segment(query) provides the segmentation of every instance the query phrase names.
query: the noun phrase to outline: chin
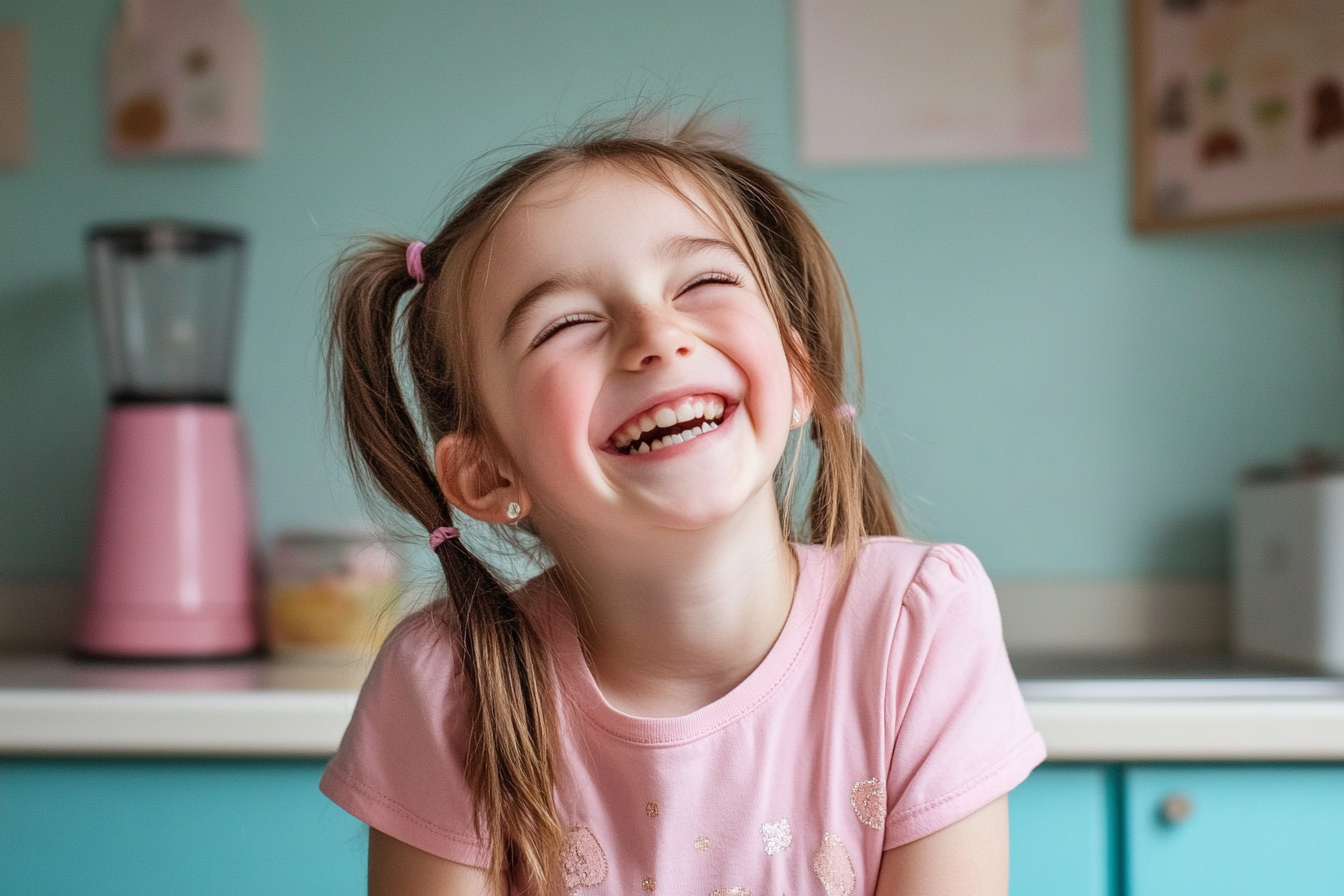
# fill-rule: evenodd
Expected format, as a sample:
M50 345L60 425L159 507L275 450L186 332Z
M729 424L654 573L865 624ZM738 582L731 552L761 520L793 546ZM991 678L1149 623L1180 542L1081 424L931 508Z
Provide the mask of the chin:
M772 516L777 514L772 483L767 483L765 487L750 492L731 490L726 495L723 491L713 494L682 496L673 504L661 506L654 512L662 525L671 529L689 532L710 529L751 514L762 498L758 497L764 492L764 500L768 501L769 512Z

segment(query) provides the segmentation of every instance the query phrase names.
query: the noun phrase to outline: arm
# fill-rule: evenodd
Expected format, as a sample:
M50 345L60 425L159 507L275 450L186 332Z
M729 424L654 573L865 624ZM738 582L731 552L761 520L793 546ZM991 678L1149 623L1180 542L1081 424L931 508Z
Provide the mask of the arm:
M1008 803L1005 795L965 818L921 839L886 851L883 856L874 896L1006 896L1008 889L1009 854Z
M435 856L394 838L374 828L370 828L368 858L368 896L496 896L498 891L492 886L485 871Z

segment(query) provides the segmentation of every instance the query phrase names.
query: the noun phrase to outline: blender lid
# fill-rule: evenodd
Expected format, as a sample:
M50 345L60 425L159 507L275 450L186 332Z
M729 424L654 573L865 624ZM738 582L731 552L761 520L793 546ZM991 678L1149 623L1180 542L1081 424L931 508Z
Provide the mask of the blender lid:
M226 248L241 248L245 242L244 233L240 230L217 225L195 224L177 220L165 219L148 221L98 225L89 229L89 240L113 247L115 251L129 255L143 255L155 252L174 251L185 254L206 254Z

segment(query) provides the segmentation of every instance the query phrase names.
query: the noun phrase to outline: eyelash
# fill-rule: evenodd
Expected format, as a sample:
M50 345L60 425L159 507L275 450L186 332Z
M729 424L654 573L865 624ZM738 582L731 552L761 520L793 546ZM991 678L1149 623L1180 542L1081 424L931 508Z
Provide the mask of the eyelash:
M592 322L595 318L591 315L580 313L574 313L563 316L546 327L535 337L530 348L536 348L561 330L578 323ZM731 285L741 285L741 279L731 273L720 271L709 271L692 280L681 290L681 294L701 285L711 283Z
M700 285L707 283L717 283L737 286L741 284L741 279L737 276L727 272L715 270L706 272L690 282L682 291L683 293L688 290Z
M579 323L590 322L594 320L594 316L578 313L566 315L560 319L552 323L542 330L533 341L531 347L535 348L540 345L561 330L571 325Z

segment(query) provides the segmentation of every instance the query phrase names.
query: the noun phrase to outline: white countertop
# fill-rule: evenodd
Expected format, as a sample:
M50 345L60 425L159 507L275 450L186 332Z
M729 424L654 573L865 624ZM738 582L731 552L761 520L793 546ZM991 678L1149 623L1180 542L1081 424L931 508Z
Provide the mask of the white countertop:
M256 660L186 665L90 663L53 655L0 656L0 755L124 755L325 756L333 753L353 709L358 687L368 667L362 663L322 665ZM1254 681L1220 689L1207 681L1184 687L1149 685L1136 690L1087 682L1082 687L1059 683L1023 681L1031 718L1045 738L1051 761L1344 760L1344 683L1304 681L1260 687Z
M322 756L332 755L350 718L368 663L314 664L268 660L231 661L205 664L131 664L79 661L56 655L0 656L0 754L57 755L117 755Z

